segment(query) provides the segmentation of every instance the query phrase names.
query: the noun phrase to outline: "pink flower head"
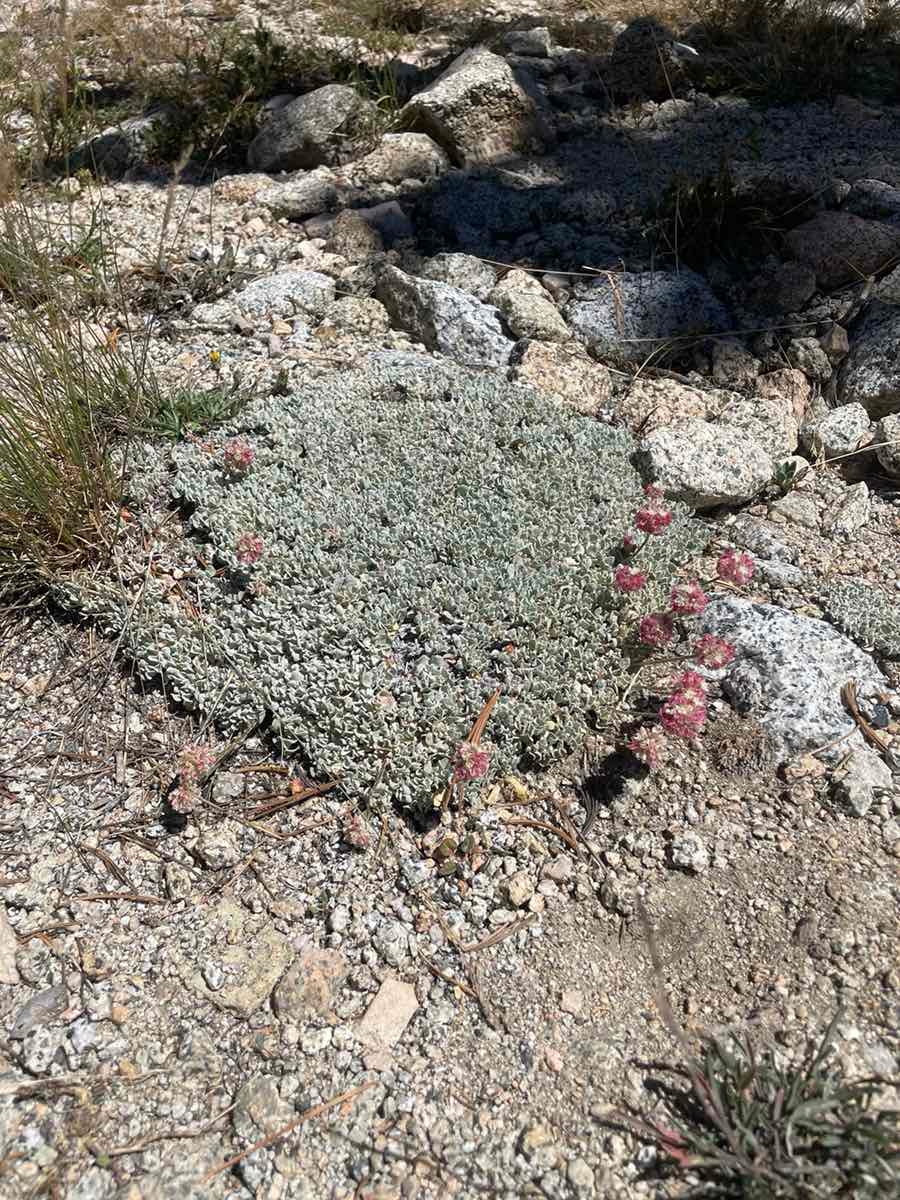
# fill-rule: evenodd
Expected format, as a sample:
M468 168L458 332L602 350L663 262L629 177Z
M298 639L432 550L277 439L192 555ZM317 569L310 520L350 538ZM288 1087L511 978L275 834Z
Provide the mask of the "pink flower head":
M717 572L720 579L740 585L746 584L752 577L755 571L755 562L750 555L730 548L719 557L717 565Z
M647 575L636 568L621 564L615 569L614 578L616 587L625 594L641 590L647 582Z
M626 532L623 536L621 546L623 553L630 555L634 553L638 548L638 544L634 534L630 532Z
M255 458L255 451L247 441L241 438L233 438L225 443L222 453L222 461L225 468L230 472L237 474L242 474L249 470Z
M341 835L344 841L352 848L362 850L367 848L370 843L371 836L360 813L354 810L348 810L343 817L341 827Z
M635 520L636 526L641 532L652 535L659 535L670 525L672 518L671 512L664 503L664 494L661 488L654 484L647 484L644 488L646 503L638 510Z
M258 534L244 533L237 539L235 546L235 557L238 563L247 566L255 564L263 554L264 544L262 539Z
M651 727L642 727L627 744L628 748L637 759L651 769L657 767L664 755L666 747L664 732L658 725Z
M671 641L674 632L672 619L666 614L651 614L642 618L639 624L639 639L642 644L658 648L664 647Z
M672 612L679 615L695 615L701 613L709 600L698 582L694 581L676 583L671 590L670 605Z
M694 691L676 690L662 704L659 714L661 725L666 731L674 736L689 740L695 738L702 730L707 717L706 698Z
M732 662L735 656L735 649L728 641L714 635L708 634L699 638L694 646L693 655L694 661L700 665L713 669L723 668Z
M674 680L672 685L673 691L692 696L698 700L705 702L707 687L706 682L698 672L691 670L686 670Z
M183 748L179 755L178 760L179 773L183 781L187 780L196 781L210 769L215 761L216 756L211 747L192 744Z
M215 763L216 755L211 748L198 745L188 745L183 748L178 757L179 786L169 795L169 803L174 810L181 813L191 812L199 803L201 799L200 785L203 778Z
M668 509L648 505L641 508L637 513L635 519L635 524L640 531L651 535L657 535L663 532L671 523L672 515Z
M451 761L453 783L462 783L481 778L487 773L489 762L489 752L468 741L463 741L456 748Z

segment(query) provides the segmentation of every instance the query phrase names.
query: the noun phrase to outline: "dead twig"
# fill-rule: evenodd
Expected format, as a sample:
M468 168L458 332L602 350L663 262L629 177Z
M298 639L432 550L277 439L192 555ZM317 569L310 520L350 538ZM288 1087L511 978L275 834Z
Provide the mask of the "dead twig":
M555 835L565 842L565 844L577 854L581 851L575 837L552 823L526 817L510 817L503 819L503 824L528 827L541 830Z
M259 1140L225 1162L206 1173L199 1182L201 1187L219 1175L230 1170L244 1159L258 1150L267 1148L281 1140L295 1129L310 1120L334 1108L354 1101L362 1094L374 1087L374 1081L370 1081L344 1092L324 1102L306 1109L295 1119L272 1134Z
M114 901L125 901L135 903L155 905L162 905L167 902L161 898L132 893L110 893L102 892L89 894L76 894L65 898L69 901L78 901L82 902L103 901L109 902Z
M93 1151L96 1157L113 1158L142 1152L149 1146L162 1141L181 1139L190 1139L202 1136L233 1111L236 1105L232 1104L205 1124L195 1129L173 1130L153 1135L149 1135L127 1146L117 1147L107 1150Z
M531 913L526 916L501 927L477 943L466 946L458 945L460 951L467 954L476 952L496 945L531 925L537 920L537 914Z
M422 961L433 975L452 986L458 989L471 998L477 1000L477 993L469 984L455 978L448 973L443 971L431 960L424 956L420 956Z
M873 727L862 714L859 708L857 698L857 690L855 681L850 680L841 688L841 699L867 742L883 753L887 752L889 748L888 744L882 739Z

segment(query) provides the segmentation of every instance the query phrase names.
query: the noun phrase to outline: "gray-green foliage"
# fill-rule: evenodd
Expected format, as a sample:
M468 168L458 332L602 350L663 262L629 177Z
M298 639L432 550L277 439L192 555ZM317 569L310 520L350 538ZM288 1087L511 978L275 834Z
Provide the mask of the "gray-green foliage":
M822 600L829 617L846 633L861 645L874 647L875 651L890 659L900 658L900 605L892 601L883 589L857 577L846 577L831 583L824 592Z
M178 564L188 575L181 587L198 616L164 598L165 586L152 573L124 636L144 670L162 672L170 694L234 727L270 711L285 745L303 754L321 775L341 775L352 794L366 790L387 755L385 785L406 804L425 801L446 781L449 756L495 687L503 691L487 730L495 769L555 760L583 738L587 713L607 714L627 669L617 644L619 598L611 588L613 553L641 501L640 482L628 459L633 447L629 434L575 415L529 390L413 356L388 356L389 361L310 384L298 394L253 402L209 441L167 447L175 466L170 482L173 497L187 507L189 536L175 547ZM654 539L645 559L657 581L646 602L659 602L676 566L695 548L686 513L678 511L666 536ZM246 477L228 477L215 448L236 434L252 442L257 458ZM235 544L243 532L259 533L266 548L257 566L243 569L235 558Z

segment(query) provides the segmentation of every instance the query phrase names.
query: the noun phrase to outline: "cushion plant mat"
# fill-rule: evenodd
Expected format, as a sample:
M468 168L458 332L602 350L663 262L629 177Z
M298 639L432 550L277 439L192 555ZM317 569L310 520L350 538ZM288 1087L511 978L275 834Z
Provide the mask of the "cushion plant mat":
M169 695L234 731L268 715L286 750L300 754L318 778L340 778L351 796L365 794L385 762L383 785L403 804L424 804L447 781L449 757L495 688L502 692L486 732L494 771L552 763L580 744L589 724L607 716L629 670L620 647L623 598L611 587L615 553L641 499L641 482L629 460L635 446L627 432L587 419L524 387L420 358L389 361L318 380L292 396L258 399L204 440L143 449L132 476L134 497L165 469L167 490L185 514L184 536L164 553L184 574L177 589L154 569L142 575L140 596L82 596L82 606L105 614L145 674L161 674ZM649 612L667 591L676 568L697 546L687 514L677 509L667 535L652 539L640 559L653 578L640 603ZM255 457L246 472L227 470L224 447L234 437L249 443ZM256 562L239 561L250 537L260 554Z

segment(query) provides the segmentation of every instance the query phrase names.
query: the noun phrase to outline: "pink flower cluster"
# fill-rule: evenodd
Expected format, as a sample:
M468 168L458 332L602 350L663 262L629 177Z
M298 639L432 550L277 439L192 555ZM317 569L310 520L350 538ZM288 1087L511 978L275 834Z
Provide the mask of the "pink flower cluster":
M239 564L247 566L255 564L261 558L264 548L263 540L259 535L245 532L237 540L235 546L235 558Z
M698 672L692 669L685 671L673 681L670 693L659 708L659 724L640 728L628 743L628 747L638 760L652 768L658 766L667 753L667 736L691 740L701 734L707 719L707 683ZM638 637L641 644L653 649L665 649L683 629L681 619L702 614L710 599L697 579L675 583L670 592L668 611L647 614L639 620ZM691 653L692 662L709 670L721 670L735 660L735 649L726 639L707 633L695 640ZM648 536L662 532L671 522L671 513L664 507L662 491L653 485L645 487L646 502L636 517L636 527ZM746 584L754 574L755 564L751 555L730 548L721 554L717 563L717 575L720 580L739 585ZM636 566L623 564L614 569L615 586L623 593L639 592L647 582L647 575ZM623 540L623 550L633 557L641 548L630 532Z
M665 506L663 489L654 484L646 484L644 490L646 499L644 504L637 512L635 518L636 528L647 535L659 535L670 525L672 518L671 511Z
M671 735L689 740L697 736L703 729L707 716L707 702L706 683L696 671L686 671L674 681L673 690L660 709L659 714L661 727Z
M730 548L719 557L717 565L717 574L721 580L734 583L738 585L745 585L753 576L755 569L755 564L752 556Z
M181 813L191 812L201 800L201 783L203 778L215 763L216 755L211 748L198 745L188 745L182 749L178 757L178 768L179 786L170 794L169 801L174 810Z
M235 474L242 474L247 472L255 459L255 452L251 445L243 438L232 438L225 443L222 453L222 461L226 470Z
M487 750L480 747L469 741L463 741L455 749L451 763L451 779L454 784L464 783L486 776L489 764L489 754Z

